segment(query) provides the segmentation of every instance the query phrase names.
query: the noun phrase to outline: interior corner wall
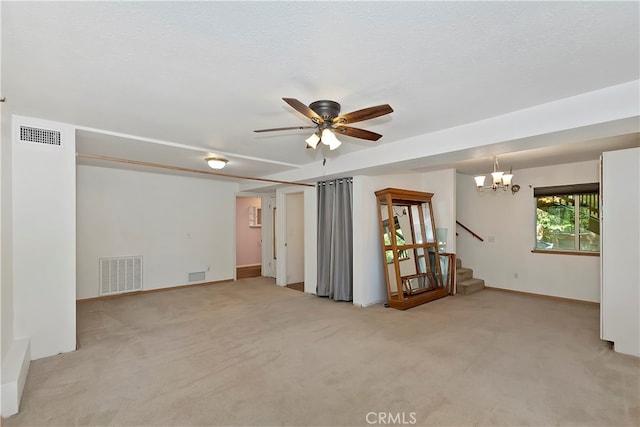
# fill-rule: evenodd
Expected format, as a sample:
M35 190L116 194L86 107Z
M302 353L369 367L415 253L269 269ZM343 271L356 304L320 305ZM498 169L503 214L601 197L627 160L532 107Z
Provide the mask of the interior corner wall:
M477 191L472 175L457 174L457 217L460 222L485 239L481 242L462 229L458 227L457 252L464 266L474 270L474 276L485 280L487 286L544 295L596 302L600 300L599 282L600 274L600 257L553 254L531 253L535 243L536 206L533 191L534 187L599 182L599 161L582 162L518 170L514 171L514 183L521 185L521 190L514 195L509 191Z
M209 179L79 165L77 185L77 235L78 246L77 269L77 299L85 299L99 296L99 258L143 256L143 290L165 288L189 284L188 275L193 272L205 272L205 282L227 280L235 278L235 211L237 184Z
M354 304L363 307L387 301L386 281L380 242L379 220L377 210L377 201L374 193L378 190L391 187L434 193L433 205L436 224L437 228L446 227L452 227L455 222L455 205L456 201L455 190L455 170L445 170L436 172L420 173L413 173L378 176L354 176L354 183L353 209L354 221L353 251L354 255L353 269ZM456 247L448 245L447 251L451 252Z
M261 208L261 198L257 197L237 197L236 202L236 266L249 266L261 264L262 256L261 249L262 235L262 231L261 227L249 226L249 211L250 207L254 207Z
M603 153L602 159L603 163L602 171L602 239L601 243L602 265L601 337L614 343L615 351L640 357L640 269L638 262L640 255L640 148L629 149Z
M14 332L15 339L31 339L31 358L36 359L76 349L75 288L76 235L75 212L76 191L75 178L75 130L71 125L18 116L12 116L12 193ZM21 125L61 131L61 145L19 141L19 129Z

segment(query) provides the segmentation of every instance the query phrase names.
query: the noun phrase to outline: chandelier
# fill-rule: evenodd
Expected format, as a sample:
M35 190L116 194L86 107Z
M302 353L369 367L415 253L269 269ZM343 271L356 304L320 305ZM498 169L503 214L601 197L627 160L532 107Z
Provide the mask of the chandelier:
M518 184L512 185L513 175L511 168L507 174L499 170L499 164L496 156L494 156L493 171L491 174L492 185L484 186L485 180L485 175L474 176L477 189L482 192L485 189L490 189L494 191L502 188L505 192L511 185L512 194L515 194L520 188Z

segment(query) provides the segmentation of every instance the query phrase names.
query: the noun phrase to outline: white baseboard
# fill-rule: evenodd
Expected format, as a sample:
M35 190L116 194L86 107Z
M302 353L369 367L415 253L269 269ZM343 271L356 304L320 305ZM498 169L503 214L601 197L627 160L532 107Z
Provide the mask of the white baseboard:
M0 411L2 417L8 417L19 412L20 403L26 380L30 364L31 357L30 350L30 339L21 339L13 342L7 353L5 358L2 362L1 404Z

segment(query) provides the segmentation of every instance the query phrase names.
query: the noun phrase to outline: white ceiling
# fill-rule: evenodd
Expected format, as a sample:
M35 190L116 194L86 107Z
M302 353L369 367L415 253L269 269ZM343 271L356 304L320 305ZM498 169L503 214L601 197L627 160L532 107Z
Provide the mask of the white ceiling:
M299 179L316 179L324 155L329 163L347 155L365 156L371 148L393 143L398 147L416 137L640 79L639 2L130 2L2 2L2 96L7 98L3 111L78 125L77 152L207 170L203 160L209 154L222 154L230 159L225 173L255 176L276 176L297 170ZM455 167L468 174L489 170L492 154L500 154L504 164L521 168L596 158L603 148L638 146L637 124L632 135L620 136L620 130L612 130L610 135L546 144L483 150L448 158L444 156L357 168L368 173ZM309 130L254 134L253 129L306 125L311 122L282 101L282 97L294 97L306 104L322 98L341 102L343 113L388 102L395 110L392 114L354 125L385 135L376 143L341 136L343 146L331 153L304 149ZM116 166L108 162L79 160L84 163Z

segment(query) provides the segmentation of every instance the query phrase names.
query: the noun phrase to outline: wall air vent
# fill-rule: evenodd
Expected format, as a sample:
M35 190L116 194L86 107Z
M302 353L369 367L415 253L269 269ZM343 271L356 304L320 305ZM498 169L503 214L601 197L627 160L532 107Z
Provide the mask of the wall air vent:
M26 126L20 126L20 141L38 143L52 145L61 145L61 132L59 131L45 129Z
M196 272L188 273L188 281L190 282L203 281L205 280L205 272L203 271L201 272Z
M131 257L107 258L99 258L100 266L100 295L109 295L142 290L142 256L133 256Z

